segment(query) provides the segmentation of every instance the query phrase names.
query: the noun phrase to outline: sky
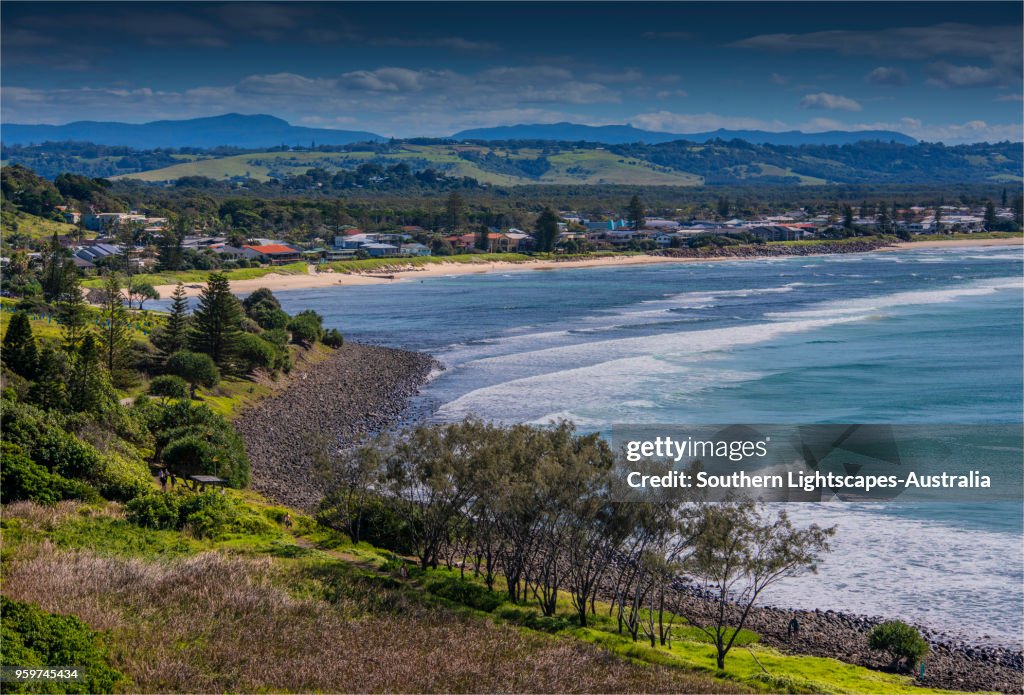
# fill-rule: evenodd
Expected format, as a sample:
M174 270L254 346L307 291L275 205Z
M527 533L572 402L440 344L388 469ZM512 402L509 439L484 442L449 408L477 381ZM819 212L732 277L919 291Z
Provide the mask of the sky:
M699 3L535 2L397 3L16 2L4 1L0 29L0 121L8 123L64 123L79 120L141 122L236 113L275 115L297 125L370 131L394 137L443 136L468 128L527 123L629 124L641 128L676 133L702 132L719 128L805 131L891 129L933 142L1021 141L1022 137L1022 2Z

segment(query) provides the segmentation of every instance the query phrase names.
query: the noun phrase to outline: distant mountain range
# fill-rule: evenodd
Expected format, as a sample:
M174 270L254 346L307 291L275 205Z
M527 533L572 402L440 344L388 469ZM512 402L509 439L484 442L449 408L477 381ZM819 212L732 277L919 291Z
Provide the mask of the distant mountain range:
M787 145L842 145L865 141L893 142L910 145L916 144L917 140L900 132L880 130L849 131L831 131L812 133L797 131L775 132L755 130L729 130L721 129L709 132L682 134L642 130L628 125L594 126L566 123L551 124L529 124L465 130L451 136L458 140L496 141L501 140L549 140L574 142L583 141L607 144L624 144L640 142L650 144L684 140L703 143L711 140L720 139L726 141L737 139L756 144Z
M111 122L82 121L61 125L8 124L3 127L2 140L5 145L72 141L125 146L141 149L230 146L251 149L280 146L343 145L359 142L388 140L376 133L294 126L283 120L269 115L226 114L219 116L193 119L156 121L142 124ZM591 126L568 123L528 124L464 130L453 135L451 139L484 141L513 140L582 141L612 145L635 143L655 144L679 140L699 142L740 139L755 144L786 145L841 145L874 140L912 145L918 141L902 133L881 130L808 133L797 131L775 132L752 130L719 130L701 133L681 134L641 130L628 125Z
M145 149L190 147L207 148L226 146L257 149L282 145L309 147L311 143L330 145L342 145L358 142L387 140L381 136L369 132L311 128L291 125L287 121L268 115L225 114L220 116L193 119L156 121L142 124L130 124L114 122L81 121L62 125L42 125L8 124L2 128L2 141L6 145L51 142L76 141L107 145L117 145Z

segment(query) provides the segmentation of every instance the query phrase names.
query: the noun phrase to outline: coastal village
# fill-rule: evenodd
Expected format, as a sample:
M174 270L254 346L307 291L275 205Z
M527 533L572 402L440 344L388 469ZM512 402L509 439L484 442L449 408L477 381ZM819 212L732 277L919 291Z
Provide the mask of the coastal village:
M920 235L981 233L1012 224L1018 213L1013 207L944 205L931 208L913 206L888 212L862 206L855 214L852 208L817 214L798 208L749 219L720 216L706 219L687 219L664 216L629 220L612 211L599 216L588 216L572 210L558 211L558 235L552 250L557 253L633 251L638 252L698 246L831 239L868 234L895 234L907 239ZM197 224L181 240L182 250L194 253L208 268L271 267L303 262L314 265L337 261L373 258L408 258L479 253L508 253L529 254L538 251L536 233L515 227L488 227L475 230L426 228L417 224L369 231L351 225L321 226L309 242L298 243L277 238L240 238ZM127 254L133 267L142 272L157 265L157 244L168 228L169 218L149 216L141 212L81 212L60 206L60 214L67 223L77 225L79 234L61 236L60 243L71 250L74 264L87 274ZM30 260L38 259L40 254L29 253ZM131 248L124 252L130 235Z

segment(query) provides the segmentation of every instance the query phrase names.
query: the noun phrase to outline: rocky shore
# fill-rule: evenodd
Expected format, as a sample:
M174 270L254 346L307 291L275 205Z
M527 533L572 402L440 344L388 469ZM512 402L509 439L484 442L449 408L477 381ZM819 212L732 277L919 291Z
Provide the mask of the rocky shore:
M887 655L868 648L868 634L873 627L887 620L877 616L871 617L832 611L786 609L775 607L758 607L753 609L746 626L761 635L761 642L786 653L827 657L878 670L885 670L890 665ZM944 633L920 629L930 646L930 652L925 661L925 677L916 681L922 686L961 691L993 691L1005 693L1024 693L1024 655L1021 651L999 646L978 646ZM786 629L790 619L795 617L799 624L799 638L787 640Z
M426 354L348 343L328 359L295 376L287 387L243 412L233 423L245 441L252 467L253 487L271 498L302 509L313 510L322 495L313 472L317 454L330 445L347 446L409 421L409 404L438 363ZM870 629L885 619L830 611L800 610L766 606L753 609L746 627L761 634L763 643L787 653L821 656L880 670L888 668L888 657L867 647ZM931 648L921 686L963 691L1024 692L1024 656L1020 650L996 646L980 646L948 634L921 629ZM786 640L786 625L793 616L800 622L799 638Z
M712 246L697 248L671 248L653 252L652 255L676 258L745 258L768 257L784 257L835 254L860 253L873 251L893 245L891 241L875 239L866 239L862 241L854 240L823 241L796 245L762 245L746 244L720 247Z
M252 468L253 488L275 500L307 510L313 510L322 495L313 472L317 455L329 446L348 446L389 428L400 420L409 402L439 363L426 354L351 343L347 343L328 359L295 376L292 383L273 396L261 401L239 415L233 424L244 440Z

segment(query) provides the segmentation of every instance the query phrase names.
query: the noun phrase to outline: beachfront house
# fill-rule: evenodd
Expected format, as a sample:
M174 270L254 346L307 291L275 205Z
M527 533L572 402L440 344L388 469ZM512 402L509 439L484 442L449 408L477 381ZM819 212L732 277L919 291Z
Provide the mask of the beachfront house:
M243 247L256 253L259 260L272 266L283 265L296 262L301 260L301 255L300 251L290 246L283 244L266 244L262 245L247 245Z

